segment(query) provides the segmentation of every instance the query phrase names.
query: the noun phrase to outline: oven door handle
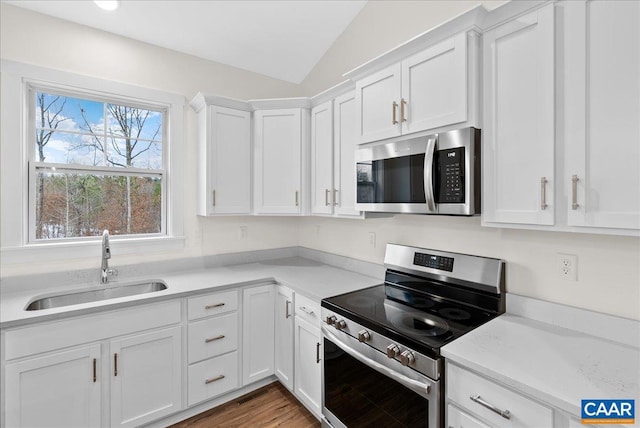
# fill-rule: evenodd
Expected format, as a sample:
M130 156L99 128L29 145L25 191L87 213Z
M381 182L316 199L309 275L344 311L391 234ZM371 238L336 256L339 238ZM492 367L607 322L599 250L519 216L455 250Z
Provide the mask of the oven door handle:
M427 210L428 213L433 213L437 211L435 202L434 191L433 173L434 163L434 155L435 153L437 140L435 136L428 137L425 153L424 168L424 187Z
M324 336L336 344L344 351L351 356L362 363L391 378L406 387L417 393L427 399L432 389L432 386L415 380L401 374L365 356L342 341L337 337L323 325L321 328Z

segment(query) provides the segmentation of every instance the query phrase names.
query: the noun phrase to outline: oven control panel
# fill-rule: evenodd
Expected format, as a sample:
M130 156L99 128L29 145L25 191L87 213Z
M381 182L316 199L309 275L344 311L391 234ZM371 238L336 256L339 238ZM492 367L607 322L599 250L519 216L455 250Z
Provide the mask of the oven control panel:
M454 258L424 253L415 252L414 257L413 264L419 266L451 272L453 271Z

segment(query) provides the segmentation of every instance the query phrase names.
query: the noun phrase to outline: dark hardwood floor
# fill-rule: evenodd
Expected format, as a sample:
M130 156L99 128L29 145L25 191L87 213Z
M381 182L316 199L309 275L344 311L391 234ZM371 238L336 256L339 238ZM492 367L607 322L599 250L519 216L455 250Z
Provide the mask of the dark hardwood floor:
M278 381L208 411L202 413L172 426L172 428L179 428L246 427L272 427L315 428L320 427L320 422L287 390Z

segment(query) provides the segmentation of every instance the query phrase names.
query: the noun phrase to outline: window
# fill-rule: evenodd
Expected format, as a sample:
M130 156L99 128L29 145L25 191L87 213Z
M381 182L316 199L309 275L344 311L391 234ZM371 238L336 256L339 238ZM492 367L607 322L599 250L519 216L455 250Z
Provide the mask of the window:
M0 59L0 120L0 255L3 264L66 260L99 255L100 235L103 229L110 230L114 252L118 255L165 251L181 251L184 247L184 199L185 178L183 161L185 148L183 128L185 96L163 91Z
M163 153L166 109L160 106L144 105L84 96L46 88L30 87L33 139L30 174L30 217L30 240L43 240L99 236L105 228L113 235L138 235L161 234L165 231L164 220L164 175L165 165Z

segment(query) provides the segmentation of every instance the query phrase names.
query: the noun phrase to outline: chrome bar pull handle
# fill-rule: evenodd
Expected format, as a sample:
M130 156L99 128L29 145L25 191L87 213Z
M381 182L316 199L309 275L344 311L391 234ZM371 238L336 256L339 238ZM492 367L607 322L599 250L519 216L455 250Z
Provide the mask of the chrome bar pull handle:
M571 206L572 210L577 210L579 206L577 202L577 184L579 180L578 176L576 175L572 175L571 182L572 180L572 204Z
M397 120L396 115L396 113L398 105L395 101L393 101L392 106L392 124L395 125L399 123Z
M93 383L96 383L97 379L97 360L95 357L93 360Z
M406 101L402 98L401 100L400 107L400 121L402 122L406 122L407 120L405 116L405 106L407 105Z
M310 310L304 306L301 306L299 309L307 314L311 316L315 316L315 315L314 311Z
M338 205L337 199L338 189L333 189L333 205L336 206Z
M319 364L321 360L320 357L320 349L321 345L318 341L316 344L316 363Z
M221 302L223 303L210 304L205 306L205 308L206 310L214 308L221 307L225 305L225 303Z
M114 377L117 377L118 373L118 354L116 353L114 353Z
M209 384L223 379L226 377L224 375L220 375L213 378L207 379L205 380L205 384Z
M219 336L208 338L205 339L205 343L209 343L215 341L220 340L226 337L224 336L226 335L219 335Z
M215 208L216 204L216 192L214 189L212 192L212 204Z
M495 406L487 402L479 395L474 395L476 396L470 396L469 398L473 401L490 410L496 413L504 418L509 420L511 418L511 414L509 410L501 410Z
M330 205L329 200L329 195L330 191L329 189L325 189L325 206L329 206Z
M547 177L542 177L541 180L541 209L544 210L547 208L546 197L546 185L549 181L545 178Z
M299 206L299 191L295 191L295 205L296 207Z
M285 304L285 317L287 320L290 316L291 317L290 309L291 301L289 300L287 300Z

